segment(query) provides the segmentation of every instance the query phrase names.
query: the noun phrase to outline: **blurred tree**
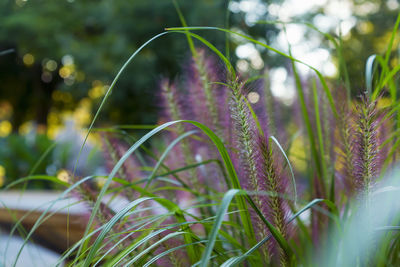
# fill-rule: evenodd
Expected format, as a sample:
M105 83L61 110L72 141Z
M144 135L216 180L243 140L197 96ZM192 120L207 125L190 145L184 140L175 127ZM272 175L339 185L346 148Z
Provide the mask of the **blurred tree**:
M63 115L67 110L79 121L78 126L87 126L91 119L90 112L97 109L102 96L122 65L136 49L152 37L163 31L165 27L182 26L174 6L172 0L151 0L141 1L107 0L96 1L88 0L1 0L0 5L0 52L12 48L14 53L0 54L0 170L5 168L5 174L7 183L28 174L40 156L50 144L49 137L53 138L56 134L54 125L62 125ZM187 60L190 53L185 36L173 33L158 39L141 51L120 78L99 119L104 124L156 124L159 105L157 101L158 84L162 74L173 79ZM243 32L267 40L276 29L273 25L259 25L247 22L247 13L241 10L233 12L228 7L229 3L237 3L241 1L217 0L197 0L189 1L177 0L187 21L188 25L226 27L226 15L229 14L229 24ZM59 168L67 168L67 161L60 162L52 153L37 169L37 173L55 174ZM203 31L198 33L217 46L221 51L225 51L225 34L214 31ZM234 51L238 43L230 42L230 50ZM231 60L236 61L236 53L230 53ZM38 136L33 142L31 136Z
M355 94L359 95L360 90L366 90L364 78L365 72L365 64L369 56L373 54L379 54L383 55L386 52L395 23L400 11L399 6L400 2L398 0L386 1L387 0L361 1L354 1L353 12L357 22L348 35L344 36L343 45L343 55L347 63L352 87ZM398 34L392 49L391 65L393 67L399 64L398 60L399 44Z
M310 22L333 36L338 37L341 29L342 54L346 64L353 96L359 96L361 91L366 90L365 79L365 65L368 57L374 54L384 54L388 46L396 20L400 10L400 0L348 0L346 1L336 1L336 9L343 11L335 17L332 16L333 9L331 2L327 5L321 6L318 10L311 12L297 19ZM398 64L399 39L397 34L392 50L391 64L393 67ZM326 38L321 45L323 46L333 48ZM342 78L340 86L344 86L345 81ZM319 25L326 25L327 30L323 29ZM337 54L333 53L332 54L338 62Z
M12 125L16 131L24 121L33 120L40 124L46 124L50 110L66 110L74 108L80 99L88 96L98 103L106 88L124 62L137 48L154 35L163 31L165 27L181 25L171 0L125 1L121 0L85 1L66 0L60 1L32 0L8 0L0 2L0 50L15 48L15 53L0 57L0 99L7 99L13 107ZM189 53L185 37L172 34L154 42L142 51L121 77L100 119L117 123L155 123L157 116L156 90L160 75L174 76ZM189 25L225 27L228 0L197 1L178 1ZM236 11L229 19L245 32L265 37L266 28L275 28L270 25L249 25L245 23L245 13ZM200 33L224 51L224 34L210 31L204 31Z

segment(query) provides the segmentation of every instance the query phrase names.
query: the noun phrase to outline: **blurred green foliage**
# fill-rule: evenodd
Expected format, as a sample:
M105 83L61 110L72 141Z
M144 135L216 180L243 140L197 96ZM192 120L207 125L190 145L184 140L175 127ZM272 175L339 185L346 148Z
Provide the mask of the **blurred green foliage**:
M165 27L182 26L172 0L125 1L121 0L84 1L64 0L60 1L40 0L0 0L0 52L13 48L14 52L0 55L0 139L2 146L0 153L0 166L4 166L8 180L27 175L34 163L44 151L50 143L49 138L54 138L61 127L65 118L72 115L80 128L86 127L91 119L91 115L97 108L102 96L122 65L136 49L156 34L163 32ZM189 54L186 38L182 35L170 34L152 43L144 49L129 66L118 82L99 119L100 124L153 124L157 122L159 107L157 90L161 76L174 77ZM177 1L189 25L225 27L228 1L224 0ZM229 15L230 21L246 32L262 35L269 29L276 29L273 25L246 25L243 12ZM201 34L224 52L225 46L225 35L209 31ZM38 135L34 142L26 143L26 136L18 136L17 133L25 135L33 129L49 136ZM49 157L37 168L37 173L50 173L44 168L52 163L53 158ZM235 44L231 43L231 50L235 49ZM65 167L66 164L58 164L57 167ZM230 55L235 61L235 54ZM6 138L1 138L14 133Z
M364 66L369 56L374 53L378 54L382 54L386 52L387 45L389 42L396 18L399 12L399 8L389 8L389 3L397 2L397 7L400 1L394 1L378 0L376 1L354 1L354 5L353 10L355 11L354 15L357 19L356 25L351 30L350 34L343 41L343 55L346 60L348 69L352 82L353 93L357 94L361 89L365 90L365 83L364 79L365 71ZM398 37L392 51L392 59L389 66L394 67L400 63L396 60L400 52L399 48ZM357 10L362 10L361 6L370 4L374 7L373 12L364 13L362 12L357 12Z
M0 50L15 48L15 53L0 57L0 99L9 101L14 109L11 121L14 132L26 121L33 120L46 126L48 113L52 110L71 110L77 105L79 100L88 96L88 92L100 82L105 86L109 84L126 59L143 43L166 27L182 25L171 0L128 1L116 0L90 1L6 0L0 2ZM104 122L141 124L156 122L158 105L156 92L160 75L174 77L188 53L187 44L184 36L168 35L148 46L138 55L121 78L100 119ZM352 16L357 20L349 35L343 37L343 54L346 59L351 80L361 82L353 84L357 92L362 85L363 64L371 52L382 53L397 13L396 9L390 8L389 1L354 0L350 2ZM267 43L274 39L278 32L276 25L249 24L246 20L246 12L233 12L227 8L230 2L239 3L243 1L212 0L204 1L178 1L189 25L225 27L227 13L229 17L229 25ZM225 36L211 31L204 31L200 34L223 51L225 50ZM292 19L314 22L316 17L326 13L325 7ZM272 3L282 3L278 0L261 1L266 7L267 12L261 19L273 19L269 14L268 6ZM268 61L268 66L282 64L282 60L273 60L267 55L263 55L263 59ZM56 90L66 93L63 97L53 97ZM229 50L233 51L236 45L233 41ZM235 63L235 53L230 53L231 57ZM94 99L97 104L101 94ZM62 70L63 66L69 67Z
M15 53L0 58L0 99L8 99L15 109L12 120L13 129L17 129L24 121L33 120L40 124L47 124L47 115L51 109L64 110L72 109L80 99L87 96L89 90L96 85L92 83L99 80L105 85L110 84L120 67L137 48L153 36L164 31L165 27L181 26L181 23L171 0L123 1L124 0L82 1L65 0L59 1L37 0L33 1L19 0L8 0L0 2L0 50L11 48L15 49ZM170 34L154 42L143 50L129 67L118 83L115 91L100 119L104 122L141 124L156 122L158 105L155 93L161 75L172 77L176 75L180 66L189 53L188 47L184 36ZM189 25L225 27L228 1L224 0L196 0L194 1L178 1ZM271 25L246 25L243 12L229 15L231 23L236 25L244 31L256 36L263 37L268 29L276 29ZM201 34L220 49L225 50L225 35L209 31ZM71 94L73 99L54 99L53 94L57 89ZM68 71L61 70L63 66L69 67ZM274 31L269 31L271 38Z
M14 129L27 120L35 120L40 124L45 124L50 108L69 109L82 98L87 96L88 90L93 87L93 81L99 80L105 84L109 84L126 59L141 45L154 35L163 31L165 26L179 26L180 22L173 5L170 0L128 1L13 1L3 1L0 5L0 49L15 48L16 53L1 57L0 62L1 75L0 99L9 99L14 107L13 123ZM101 116L102 121L111 120L115 123L154 123L157 117L154 91L161 73L171 77L177 72L180 62L188 53L186 41L183 36L168 36L145 48L130 66L119 82L107 109ZM225 5L224 1L184 1L181 6L190 24L217 26L223 26ZM57 101L51 96L55 90L72 93L73 101ZM63 60L65 65L73 65L73 69L65 84L58 73L63 65ZM49 71L51 79L43 79L44 66L50 60L57 62L57 69ZM224 37L209 33L207 37L213 42L220 43ZM23 64L25 54L33 55L34 63Z
M33 136L27 138L23 136L15 134L12 134L7 137L0 139L0 164L6 169L7 177L21 177L21 175L27 175L35 165L41 156L48 148L52 142L46 135L39 135ZM38 165L36 169L38 173L46 173L46 166L50 163L48 158ZM33 186L42 187L46 187L48 183L37 183ZM8 183L7 179L4 183Z
M81 143L75 143L71 140L66 139L55 142L49 138L46 134L38 134L33 131L26 135L12 134L4 138L0 138L0 187L4 185L12 182L18 178L26 177L30 175L36 175L40 174L45 175L58 176L59 172L64 169L73 170L76 162L77 153ZM101 158L98 150L92 148L83 150L83 156L78 165L75 174L79 176L85 176L95 173L101 164ZM58 188L56 184L45 182L47 181L37 181L28 183L28 188L32 188L51 189ZM15 187L20 187L24 184L20 184Z
M327 32L333 36L341 36L342 53L344 58L349 76L353 96L358 97L361 91L366 90L365 85L365 65L368 57L374 54L384 54L386 50L395 22L400 10L399 8L400 4L400 0L347 0L342 2L344 6L337 8L342 8L342 14L338 13L333 16L337 21L337 26ZM310 22L315 25L318 20L324 20L323 16L329 13L329 0L326 5L316 10L311 11L297 19L304 21ZM393 48L392 55L393 60L389 64L393 67L399 64L396 59L399 52L398 38L396 38ZM350 25L351 29L348 33L344 34L338 30L340 24L345 28ZM321 47L333 48L327 39L322 39ZM332 54L336 62L338 61L336 51L332 50ZM340 20L347 12L349 15L347 21ZM341 80L340 86L344 86L345 81Z

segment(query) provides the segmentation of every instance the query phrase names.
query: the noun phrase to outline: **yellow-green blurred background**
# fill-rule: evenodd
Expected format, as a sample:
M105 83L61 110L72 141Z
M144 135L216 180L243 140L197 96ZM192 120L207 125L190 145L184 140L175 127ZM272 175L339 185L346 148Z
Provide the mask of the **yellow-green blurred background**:
M105 93L121 66L139 46L168 27L181 25L172 0L99 0L0 0L0 186L33 173L56 175L62 170L73 168L82 142L82 133L90 123ZM343 54L348 66L352 88L356 95L364 86L364 63L371 54L383 52L389 40L399 8L399 0L364 1L360 0L289 0L285 1L239 0L198 0L186 1L180 0L178 3L189 25L225 27L244 33L283 51L287 51L287 40L291 43L294 55L321 70L324 75L332 78L332 86L343 86L345 81L338 79L337 55L331 44L319 33L301 24L287 24L285 33L281 24L257 23L261 21L298 21L311 23L323 32L342 36ZM153 42L144 49L122 75L98 120L96 127L132 124L157 124L159 109L157 88L161 77L178 78L180 69L184 68L190 54L184 35L170 34ZM203 31L199 33L229 57L246 78L261 73L268 67L271 74L271 91L277 99L289 105L295 93L286 60L241 39L230 37L228 47L225 34L214 31ZM78 175L94 174L101 171L101 158L93 136L84 152L77 170ZM54 142L58 143L46 156L40 164L35 164ZM45 182L30 184L34 188L50 188ZM394 47L399 46L396 39ZM399 63L392 61L393 66Z

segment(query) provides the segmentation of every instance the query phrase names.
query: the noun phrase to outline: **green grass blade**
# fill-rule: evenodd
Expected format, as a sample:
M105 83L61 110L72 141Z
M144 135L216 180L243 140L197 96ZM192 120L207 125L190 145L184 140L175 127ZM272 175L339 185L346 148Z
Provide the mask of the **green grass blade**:
M55 265L56 266L58 266L64 263L67 259L71 257L75 250L77 250L81 244L87 242L85 241L91 238L91 237L95 235L99 232L104 228L104 225L103 225L93 231L82 237L82 239L77 242L65 252ZM73 263L77 262L79 258L80 257L76 257L72 262Z
M289 244L288 243L279 231L268 221L248 194L246 194L246 199L250 205L254 210L266 226L271 233L274 238L282 249L283 251L286 255L289 262L291 262L294 260L294 256L295 256Z
M137 255L125 265L130 266L134 266L133 264L141 257L160 244L165 241L171 238L175 237L179 235L185 234L185 232L173 232L175 233L171 233L161 239L148 247L141 252ZM193 243L189 245L193 245L192 246L195 244ZM199 243L200 242L196 242L194 243Z
M296 87L299 98L300 106L303 120L305 124L309 142L311 147L311 154L314 161L317 172L317 176L321 183L323 191L324 196L326 191L326 186L323 179L323 173L320 159L322 159L318 153L315 140L316 140L311 124L310 117L308 113L306 104L305 97L301 82L294 61L292 61L292 65L293 71L295 77Z
M231 76L230 78L235 77L236 73L234 68L230 62L217 48L205 39L202 37L196 34L186 31L191 29L191 27L180 27L175 30L171 30L176 28L167 28L168 32L174 32L179 33L188 34L196 39L200 41L209 48L220 57L221 61L222 59L227 68Z
M399 12L396 20L394 28L393 28L389 43L388 42L388 47L387 47L384 59L385 65L386 66L388 66L391 53L395 37L398 29L399 29L400 23L400 12ZM382 74L384 74L383 72Z
M47 208L40 216L35 222L35 223L32 227L32 228L26 237L18 252L15 260L13 264L13 267L15 267L18 261L22 251L25 246L27 242L39 226L40 226L44 219L46 215L54 205L56 202L66 197L68 193L69 193L78 186L82 183L88 180L93 178L95 176L90 176L82 179L76 183L72 185L61 194L56 200L52 201L52 204L47 207Z
M186 244L182 245L169 249L165 251L164 251L151 259L144 264L143 267L148 267L155 262L165 256L175 251L177 251L190 245L200 244L202 243L206 243L207 241L205 240L201 240L203 241L198 241L191 244Z
M242 189L236 172L232 162L228 153L222 142L216 134L212 132L209 128L202 124L198 122L186 120L184 122L190 123L199 128L212 140L219 152L223 162L227 171L228 176L233 187L233 189L237 189L241 190ZM245 232L250 244L255 244L256 242L255 235L250 217L247 206L245 202L245 198L241 196L236 197L238 208L240 212L241 221Z
M178 4L177 0L173 0L172 2L173 2L175 8L180 20L183 27L187 27L187 24L185 19L182 13ZM190 49L193 57L195 58L197 55L197 53L192 39L190 35L191 34L186 34L187 39L189 46ZM189 32L188 30L187 33Z
M270 136L270 139L276 144L283 155L288 165L291 175L292 184L294 201L295 205L297 202L297 189L296 182L292 166L287 155L286 154L284 150L277 139L273 136Z
M12 49L8 49L6 50L0 51L0 56L3 56L14 52L16 50Z
M193 168L196 168L202 165L205 165L211 163L218 163L219 161L215 159L209 159L211 160L206 160L201 162L188 165L187 165L183 167L171 170L161 174L157 176L159 177L166 176L177 173Z
M130 210L138 205L143 202L149 200L153 199L151 198L145 197L136 200L127 205L124 209L121 210L113 216L111 220L107 223L96 239L95 241L92 245L87 257L86 258L84 263L83 264L84 267L88 267L91 264L94 257L97 252L98 249L104 239L108 233L116 223L126 215Z
M245 96L243 96L243 100L247 106L248 110L249 110L256 125L256 127L260 135L260 136L264 137L265 135L263 131L260 123L257 116L254 111L251 105L248 100Z
M240 190L236 189L232 189L225 193L225 194L221 202L221 204L216 214L216 217L211 231L208 237L208 241L200 262L200 267L206 267L208 266L212 251L218 235L218 233L222 224L223 219L228 209L233 198L236 194L240 192Z
M153 169L152 173L148 176L146 185L144 189L146 190L155 176L158 170L165 159L169 153L174 147L176 145L182 140L187 137L191 135L196 133L198 131L190 131L183 134L171 142L167 148L165 150L161 156Z
M400 226L385 226L381 227L374 229L377 231L400 231Z
M366 63L365 70L365 79L367 91L369 96L373 95L372 94L372 85L374 69L374 63L376 56L374 53L373 55L369 56Z
M62 185L67 187L71 185L70 184L66 182L59 180L57 177L45 175L33 175L25 177L24 177L17 180L9 184L0 190L0 192L3 191L5 191L11 188L16 185L30 181L34 181L39 180L47 181Z
M148 242L153 238L165 232L177 227L182 227L189 224L193 223L197 223L195 222L185 222L163 227L162 229L159 229L150 233L146 233L141 237L139 238L133 243L120 252L107 262L103 265L110 266L119 266L119 263L131 253L142 245ZM187 243L189 247L193 247L193 243ZM191 233L184 233L185 235Z
M134 234L138 232L143 230L144 228L145 227L153 223L156 223L157 228L162 222L164 222L166 218L173 214L171 213L166 213L168 214L164 214L156 216L151 216L151 218L139 222L129 226L130 227L124 230L125 233L131 232L127 234L122 238L118 235L109 240L107 243L103 244L101 249L105 247L110 243L114 242L113 246L109 248L106 252L102 252L101 255L93 266L97 266L104 258L114 251L117 247L121 247L121 245L125 240L129 238ZM137 212L140 212L145 209L139 209L141 210L137 210ZM136 240L140 240L139 236ZM146 230L144 230L144 235L146 232ZM134 229L136 230L131 230Z
M397 65L388 73L387 74L383 79L382 84L377 88L383 88L389 81L393 79L393 78L400 70L400 65ZM379 90L378 92L374 93L374 98L372 99L376 99L376 98L380 92Z
M328 178L328 172L326 164L325 155L324 142L322 130L320 112L318 95L317 90L316 80L314 78L312 84L313 99L314 105L315 121L317 130L317 134L319 147L319 155L323 178L323 180L329 179Z
M88 130L78 154L76 162L74 166L73 175L74 176L77 167L84 147L90 134L91 130L106 102L117 82L124 71L140 51L150 43L156 39L167 34L167 32L163 32L163 33L158 34L151 38L136 50L124 64L120 69L115 77L106 93L103 98L88 129ZM87 234L86 230L84 234Z
M381 71L377 85L374 90L372 96L372 100L375 100L380 94L386 84L383 83L383 76L387 76L385 75L387 74L382 74L382 72L387 69L386 68L384 60L382 56L377 54L374 61L377 63L375 65L379 64L379 66L381 69ZM386 73L386 71L384 72Z
M393 28L391 36L384 57L378 57L376 58L380 59L381 72L379 78L378 87L379 91L383 88L384 84L383 81L384 79L387 75L389 71L390 66L389 65L389 61L395 37L398 29L400 25L400 13L399 11L396 21L394 28Z
M259 249L265 243L272 238L272 234L263 239L245 253L243 255L231 258L223 263L221 266L222 267L236 266L237 265L243 261L253 253ZM324 201L323 199L315 199L309 203L289 219L288 223L292 222L294 220L304 212L312 207L317 204Z

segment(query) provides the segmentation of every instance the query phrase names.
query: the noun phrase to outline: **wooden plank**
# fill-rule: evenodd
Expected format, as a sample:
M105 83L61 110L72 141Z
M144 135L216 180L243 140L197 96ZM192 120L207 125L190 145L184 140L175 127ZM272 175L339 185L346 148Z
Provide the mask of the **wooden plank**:
M87 213L83 205L67 209L60 210L60 207L66 206L66 203L74 203L74 200L63 200L52 208L49 213L56 212L39 226L36 230L32 238L36 242L50 249L59 253L63 253L67 249L76 242L80 240L84 232L86 224L85 219ZM44 204L48 203L57 198L60 194L56 192L28 192L21 195L20 192L5 192L1 194L0 198L2 205L0 205L0 226L9 231L13 228L16 222L26 215L21 224L26 231L30 231L43 212L49 206ZM39 207L36 211L30 211L34 207ZM68 213L69 209L72 212Z

